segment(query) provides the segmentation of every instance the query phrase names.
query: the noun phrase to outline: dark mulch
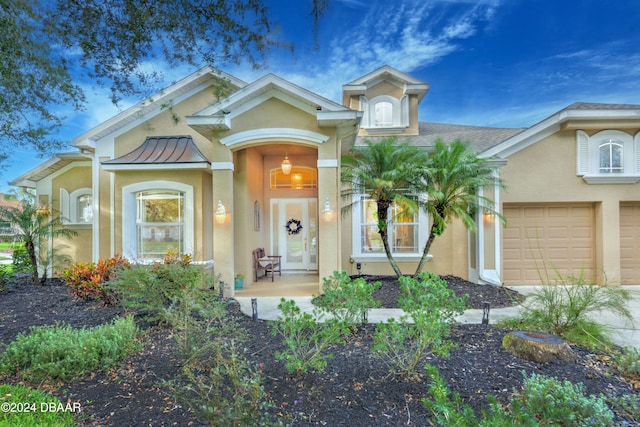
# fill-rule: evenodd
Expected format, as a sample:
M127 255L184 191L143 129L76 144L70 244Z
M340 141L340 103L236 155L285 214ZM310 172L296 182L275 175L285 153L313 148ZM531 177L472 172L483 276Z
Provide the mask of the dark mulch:
M296 379L287 374L282 363L274 358L274 353L281 348L280 340L272 336L267 322L254 322L240 312L236 303L229 303L229 316L235 316L249 332L248 353L255 362L264 365L264 388L287 424L299 426L419 426L432 425L421 401L427 394L429 384L423 374L409 381L389 377L385 365L370 355L375 325L363 325L349 339L349 343L330 349L335 358L330 360L324 374L308 374ZM80 424L86 426L170 426L203 425L180 402L176 402L162 381L176 377L181 363L174 351L173 339L167 331L160 328L151 328L145 338L143 349L119 367L106 372L96 372L78 381L46 386L64 401L81 402ZM451 337L458 346L447 359L425 355L424 363L430 363L436 366L452 388L477 410L486 407L488 394L494 394L502 404L508 402L511 395L522 384L522 372L544 374L585 384L588 393L637 394L631 385L621 380L605 363L602 356L576 347L577 363L557 362L538 364L518 359L501 349L501 341L506 331L492 326L472 325L455 325ZM72 300L64 286L57 285L37 286L21 284L0 295L0 349L31 326L63 322L77 327L101 324L121 314L121 309ZM518 295L501 288L477 285L449 276L447 280L458 295L470 294L470 301L491 302L492 307L511 305ZM385 305L397 300L397 292L393 292L393 279L382 278L385 283L380 292ZM16 383L20 379L4 377L0 381Z

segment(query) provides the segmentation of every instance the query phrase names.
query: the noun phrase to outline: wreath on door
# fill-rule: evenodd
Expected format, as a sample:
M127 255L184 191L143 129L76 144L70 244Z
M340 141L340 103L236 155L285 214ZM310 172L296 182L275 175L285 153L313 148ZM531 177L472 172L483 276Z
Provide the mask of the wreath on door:
M299 234L302 229L301 221L293 218L290 218L287 222L285 226L289 235L294 235Z

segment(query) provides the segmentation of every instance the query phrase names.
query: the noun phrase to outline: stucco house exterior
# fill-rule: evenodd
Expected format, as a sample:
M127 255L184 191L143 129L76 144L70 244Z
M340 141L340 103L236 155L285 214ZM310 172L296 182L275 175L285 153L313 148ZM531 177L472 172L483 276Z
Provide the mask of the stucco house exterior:
M340 199L340 158L354 144L391 136L428 149L436 139L467 141L478 154L492 159L496 175L504 179L508 190L487 189L484 195L492 198L508 223L504 228L495 217L477 212L478 231L472 234L457 222L435 241L427 268L439 274L451 274L482 283L529 284L541 283L540 271L553 268L567 275L584 271L612 284L640 284L640 105L573 104L527 129L503 129L419 121L418 106L429 91L429 85L387 65L342 86L343 99L339 104L270 73L250 84L213 68L204 68L71 140L72 152L58 154L13 181L12 185L36 188L38 203L60 211L79 234L65 249L75 261L93 261L119 253L134 261L144 262L162 257L170 246L213 268L228 283L239 273L253 278L252 250L263 246L268 253L281 255L283 273L303 271L318 275L318 283L336 270L366 274L391 274L376 232L371 207L366 197L345 201ZM429 220L425 213L394 215L390 242L402 270L412 274L426 240ZM347 214L340 213L345 203L354 204Z

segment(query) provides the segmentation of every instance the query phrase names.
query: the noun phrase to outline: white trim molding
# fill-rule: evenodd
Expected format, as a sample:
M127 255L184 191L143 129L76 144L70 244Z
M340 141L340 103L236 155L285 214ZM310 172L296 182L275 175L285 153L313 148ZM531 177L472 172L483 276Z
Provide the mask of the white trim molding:
M336 159L318 159L317 162L317 167L320 168L333 168L338 167L338 160Z
M328 141L330 136L306 130L294 128L263 128L240 132L220 139L220 142L227 147L241 146L247 143L259 143L289 141L318 145Z

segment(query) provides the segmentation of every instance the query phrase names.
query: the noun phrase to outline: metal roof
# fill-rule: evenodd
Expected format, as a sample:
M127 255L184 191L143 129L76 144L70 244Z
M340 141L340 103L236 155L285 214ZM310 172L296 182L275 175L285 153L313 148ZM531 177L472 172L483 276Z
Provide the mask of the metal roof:
M191 136L149 136L138 148L124 155L117 158L102 162L103 165L162 165L185 164L205 164L210 165L208 159L203 155L194 142Z

